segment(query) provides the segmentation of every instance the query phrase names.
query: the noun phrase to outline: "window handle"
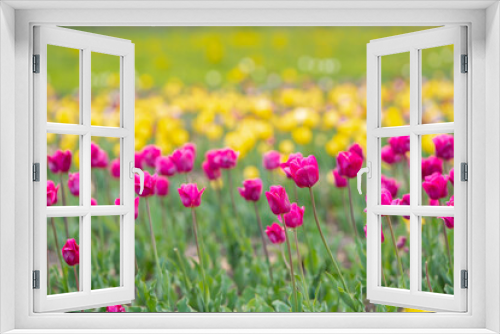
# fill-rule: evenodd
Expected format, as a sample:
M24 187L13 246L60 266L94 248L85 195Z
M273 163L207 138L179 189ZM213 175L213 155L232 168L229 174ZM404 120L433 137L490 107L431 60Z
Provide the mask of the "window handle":
M372 175L371 172L371 162L367 162L367 167L362 168L358 171L357 176L357 186L359 194L362 194L361 185L361 181L363 173L367 173L368 180L369 179L370 179Z
M138 174L140 179L140 188L139 195L143 195L142 194L144 187L144 172L139 168L134 167L135 163L136 162L131 161L129 164L130 178L135 179L135 178L134 174Z

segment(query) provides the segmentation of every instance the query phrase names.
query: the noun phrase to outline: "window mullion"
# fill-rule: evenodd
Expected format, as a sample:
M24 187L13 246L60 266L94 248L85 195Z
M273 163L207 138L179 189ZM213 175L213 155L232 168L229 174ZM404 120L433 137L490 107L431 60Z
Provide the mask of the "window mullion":
M412 209L416 204L420 205L420 193L419 189L420 173L420 148L419 137L414 131L420 122L421 115L420 96L420 86L421 82L420 73L420 51L413 47L410 51L410 126L412 131L410 133L410 204L410 246L410 292L413 294L418 292L421 282L420 276L421 270L420 257L421 255L420 219Z

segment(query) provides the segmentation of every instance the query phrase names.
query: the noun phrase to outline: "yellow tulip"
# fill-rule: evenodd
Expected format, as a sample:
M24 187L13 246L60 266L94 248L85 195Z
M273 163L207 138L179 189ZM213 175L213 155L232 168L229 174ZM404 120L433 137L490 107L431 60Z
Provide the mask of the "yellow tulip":
M279 144L279 151L282 153L287 155L295 151L295 146L291 140L287 139L284 140L282 140Z
M302 145L305 145L311 142L312 138L312 132L308 127L302 126L303 127L299 127L292 131L292 137L295 142Z
M244 179L249 179L258 178L260 175L259 169L255 166L248 166L244 168L243 173Z

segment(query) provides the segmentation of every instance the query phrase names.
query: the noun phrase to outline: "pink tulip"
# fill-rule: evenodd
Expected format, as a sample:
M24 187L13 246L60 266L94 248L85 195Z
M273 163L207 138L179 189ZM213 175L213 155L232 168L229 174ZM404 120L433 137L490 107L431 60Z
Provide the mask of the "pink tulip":
M398 162L401 160L401 156L395 153L390 145L385 145L387 146L382 147L381 152L381 160L388 164L393 164Z
M295 228L300 226L303 225L303 217L305 209L305 206L299 207L296 203L292 203L291 206L290 212L287 213L283 215L285 221L285 225L289 228ZM281 217L279 215L278 217L279 221L281 221Z
M69 266L73 266L77 264L79 264L79 247L74 238L72 238L67 240L65 244L62 248L62 256L64 260Z
M176 166L171 156L161 156L156 159L156 172L160 174L160 175L171 176L175 175L177 171Z
M336 187L341 188L347 187L347 179L340 175L340 174L337 167L332 171L334 178L334 182Z
M192 143L188 143L184 144L183 148L192 152L193 155L196 156L196 144Z
M337 167L339 170L340 175L344 176L348 178L355 178L358 172L361 168L363 160L358 154L350 152L340 152L337 158Z
M272 212L276 215L284 214L290 212L290 208L291 208L288 196L284 187L277 185L279 186L271 186L269 191L265 193L269 205Z
M449 177L446 175L444 176L436 172L431 175L432 176L427 176L424 181L422 185L425 191L430 198L434 200L438 200L447 196L448 195L447 184Z
M285 163L281 163L280 166L284 173L286 174L287 178L292 178L292 175L290 169L290 165L292 161L296 161L295 160L300 158L301 159L303 158L302 154L299 152L295 153L290 154L286 162Z
M148 171L144 171L144 186L143 193L139 195L140 189L140 179L139 175L135 174L135 193L142 197L147 197L155 194L155 187L157 179L157 174L151 175L150 175Z
M134 217L135 215L135 219L137 219L139 214L139 207L140 197L136 197L134 201L134 206L135 212ZM120 198L116 198L115 201L115 205L120 205Z
M205 157L206 155L206 160L210 169L215 170L222 168L221 167L221 159L220 150L210 150L206 152Z
M385 237L382 229L381 232L381 243L383 243L385 241ZM365 237L367 237L367 225L365 225L364 228Z
M429 199L429 205L432 206L440 206L439 200Z
M171 156L172 161L175 165L176 167L176 171L179 173L185 173L189 172L193 169L195 156L192 150L190 149L182 148L174 151Z
M56 186L52 180L47 180L47 206L51 206L56 204L58 199L58 195L59 185Z
M148 145L143 148L143 158L145 163L150 167L155 167L156 160L160 155L161 157L161 149L155 145Z
M454 155L454 138L452 135L446 134L442 134L433 138L433 141L435 146L436 156L445 160L448 160L453 159Z
M454 195L453 195L449 198L451 199L447 202L446 203L447 206L454 206Z
M238 188L238 190L240 194L245 200L257 202L260 198L262 191L262 183L261 179L257 178L253 179L251 179L243 181L243 188Z
M71 166L72 156L72 154L70 150L63 151L59 150L58 150L51 156L47 156L48 162L48 166L52 173L64 173L68 172Z
M427 158L422 158L422 163L421 161L422 169L422 179L425 179L425 177L431 175L436 172L440 173L440 175L443 171L443 164L442 160L434 156L430 156Z
M112 306L107 306L106 311L107 312L111 313L115 313L126 312L125 308L121 305L114 305Z
M294 181L299 188L303 188L307 187L309 188L313 186L318 182L319 178L319 171L317 161L314 155L311 155L306 158L298 158L290 163L290 172Z
M134 166L137 168L143 169L144 157L144 155L142 151L140 152L135 152L135 162Z
M389 190L382 188L381 191L381 205L392 205L392 196Z
M112 176L113 177L119 179L120 177L120 160L121 159L117 158L113 160L110 165L110 172Z
M273 170L279 167L280 165L280 161L281 157L280 153L274 150L268 152L263 155L263 166L268 170Z
M92 142L91 145L91 167L100 168L105 168L108 166L109 160L107 152L102 149L96 144Z
M220 168L223 169L231 169L235 167L237 163L239 152L237 152L232 149L228 148L224 148L224 149L219 150L220 162Z
M99 204L98 203L96 199L95 198L91 198L91 206L95 206Z
M69 173L68 178L68 187L73 196L79 196L80 183L79 176L79 172L75 173Z
M449 179L453 186L454 184L454 168L452 168L449 173Z
M410 204L410 194L404 194L401 199L394 199L391 203L391 205L400 205L409 206ZM410 219L410 216L403 216L403 218L408 219Z
M443 219L444 222L446 227L449 229L453 229L454 227L454 217L438 217L442 219ZM454 206L454 196L451 196L450 200L445 204L448 206Z
M389 139L389 143L394 153L398 154L403 155L410 150L410 137L408 136L402 136L398 137L392 137Z
M181 199L182 203L185 207L198 207L201 203L201 197L205 189L205 187L198 191L197 185L194 183L190 183L186 184L182 184L180 188L178 188L178 192Z
M283 227L281 226L277 223L273 223L271 226L267 226L266 229L266 233L270 241L274 244L280 244L284 243L286 239L286 235Z
M362 148L358 143L354 143L348 150L349 152L358 154L361 158L362 159L364 159L363 149Z
M397 183L397 180L386 176L382 174L381 177L381 187L386 189L390 192L392 197L396 197L398 192L399 187L400 185L398 181Z
M202 164L202 168L207 178L212 181L212 180L216 180L221 177L221 170L218 168L214 169L210 168L210 165L208 161L204 161Z
M404 249L405 245L406 245L407 239L405 236L400 236L397 241L397 245L396 243L398 249Z
M169 192L169 180L164 176L157 176L156 185L156 191L155 193L159 196L164 197L162 196L167 196Z

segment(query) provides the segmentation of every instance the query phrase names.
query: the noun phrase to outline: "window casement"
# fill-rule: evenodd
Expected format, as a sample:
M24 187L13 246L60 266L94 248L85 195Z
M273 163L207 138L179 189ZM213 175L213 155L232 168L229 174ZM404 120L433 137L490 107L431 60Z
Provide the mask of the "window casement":
M462 164L467 164L467 134L466 115L467 103L466 36L466 27L453 26L434 29L371 41L367 47L367 160L370 171L367 186L367 222L368 226L367 255L367 297L373 303L409 307L426 310L449 311L467 311L467 291L462 284L462 276L467 269L467 182L460 177ZM444 46L453 47L453 106L454 118L453 122L439 123L427 123L423 121L423 106L422 81L423 53L427 50ZM453 166L457 176L454 181L454 206L448 206L442 201L435 200L435 207L424 201L424 191L422 187L422 140L425 135L451 134L454 138ZM383 57L409 52L410 117L408 126L383 127L382 94ZM388 205L382 201L381 172L382 161L381 154L382 143L391 138L409 138L409 165L410 201L409 205ZM445 293L435 293L425 290L425 261L423 252L426 224L442 224L446 246L454 245L451 251L450 271L453 289ZM409 268L404 269L397 287L389 287L383 283L381 240L382 225L388 239L392 237L391 217L402 216L409 220L410 243L409 252ZM448 237L443 217L449 217L454 220L453 234Z
M33 161L39 164L39 182L34 182L34 270L38 271L39 288L34 289L34 312L66 311L83 309L105 305L130 302L134 297L134 186L133 178L134 144L134 45L130 41L56 27L38 26L34 30L34 154ZM79 120L77 124L54 123L47 119L47 66L48 46L55 46L76 50L79 56ZM46 196L49 185L47 181L47 136L51 135L72 136L79 142L79 205L51 206ZM93 52L116 56L120 59L120 127L95 126L91 124L91 58ZM116 138L120 144L120 205L91 205L91 160L94 159L91 141L96 137L105 137ZM74 239L79 243L79 272L73 264L75 282L79 282L77 291L60 294L49 294L47 281L49 279L47 236L56 234L55 219L64 219L67 234L69 222L79 226L70 228L74 234L66 237ZM92 224L104 224L102 217L113 217L118 226L117 230L120 235L119 255L120 263L119 284L114 287L96 290L92 289L92 266L91 262L92 242ZM66 277L74 274L63 270L62 272ZM62 245L57 244L59 253Z

